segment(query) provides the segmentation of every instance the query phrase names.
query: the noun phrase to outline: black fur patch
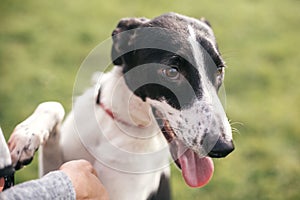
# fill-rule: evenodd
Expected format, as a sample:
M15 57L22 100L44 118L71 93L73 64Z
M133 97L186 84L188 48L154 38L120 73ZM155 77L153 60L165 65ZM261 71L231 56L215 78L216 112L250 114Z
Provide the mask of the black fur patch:
M171 196L170 183L169 178L162 174L161 177L159 186L157 191L152 193L147 199L148 200L171 200Z
M128 65L124 66L123 71L126 82L129 88L138 96L145 100L146 97L159 100L166 100L168 104L177 109L181 109L181 106L188 107L195 98L201 98L202 92L200 85L200 78L194 67L187 61L181 57L173 53L162 50L154 49L144 49L135 51L137 67L133 67ZM178 80L173 80L163 75L163 70L171 67L176 67L179 71L181 78ZM138 66L143 66L139 71Z
M215 76L218 67L224 67L225 65L221 57L213 34L210 28L198 20L173 13L167 13L151 20L144 18L130 18L122 19L113 33L113 39L112 58L115 64L122 66L126 82L130 89L144 100L148 97L152 99L160 100L165 100L168 104L177 109L181 109L181 107L189 107L196 98L200 99L202 95L201 77L197 71L197 64L195 60L189 39L190 35L188 30L188 26L192 26L195 31L196 39L204 52L204 64L210 80L214 86L217 78ZM160 72L165 68L174 66L179 69L182 79L177 81L165 79ZM146 28L157 28L160 30L155 30L149 34ZM153 43L163 48L149 48ZM117 34L128 30L132 30L124 34ZM144 65L141 71L137 68ZM137 72L129 72L134 69Z

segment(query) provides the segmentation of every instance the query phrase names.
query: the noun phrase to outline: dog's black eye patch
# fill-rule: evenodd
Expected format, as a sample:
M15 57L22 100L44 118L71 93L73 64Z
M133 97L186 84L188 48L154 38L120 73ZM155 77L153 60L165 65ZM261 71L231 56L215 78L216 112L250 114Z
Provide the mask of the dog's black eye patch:
M213 46L209 41L203 38L199 37L198 40L200 44L205 50L214 62L215 66L216 64L217 68L220 68L225 67L225 63L221 56L220 57L220 52L219 52L217 44L215 44L215 49Z
M162 50L154 49L140 49L135 52L136 58L134 65L124 67L123 71L127 85L135 94L145 100L147 97L153 99L166 101L170 105L177 109L184 107L188 107L191 105L195 98L201 98L202 91L199 74L196 68L189 63L186 59L174 53Z

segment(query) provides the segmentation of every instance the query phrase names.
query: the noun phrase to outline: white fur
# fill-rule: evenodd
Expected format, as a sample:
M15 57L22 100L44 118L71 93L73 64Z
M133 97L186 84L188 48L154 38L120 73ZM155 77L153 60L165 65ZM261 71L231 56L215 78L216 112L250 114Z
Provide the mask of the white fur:
M1 143L0 150L0 169L2 169L11 165L12 162L11 159L9 150L6 144L6 143L1 127L0 128L0 145ZM3 157L4 156L6 157Z
M39 137L39 140L30 145L34 146L32 154L24 154L29 158L33 156L33 153L39 145L46 141L41 150L40 165L40 175L56 169L64 162L75 159L85 159L91 162L96 169L99 176L109 193L110 199L115 200L123 199L126 200L136 200L145 199L158 188L161 175L169 176L169 155L168 146L155 121L151 113L149 104L142 101L134 95L127 87L123 79L120 67L115 67L111 72L101 75L98 84L94 87L87 90L82 96L78 97L72 111L66 119L59 131L53 128L61 122L63 114L59 103L48 102L41 104L34 113L34 114L18 126L18 131L12 134L23 136L13 140L16 143L22 143L21 147L27 146L28 140L24 141L25 134L24 129L24 124L32 129L43 130L36 132ZM100 85L101 89L101 102L115 114L116 119L126 120L126 124L113 119L106 113L102 107L96 104L96 95Z
M62 128L61 147L63 147L63 154L64 160L70 160L80 158L90 158L94 165L99 175L101 180L109 192L111 199L146 199L152 191L156 190L159 184L160 177L162 173L169 174L168 161L168 147L150 111L149 105L143 102L132 93L127 87L123 79L120 67L115 67L112 71L100 78L101 95L101 102L114 113L115 117L126 121L130 126L121 122L113 120L100 106L95 104L96 98L95 92L99 88L92 88L87 91L79 98L74 106L73 111ZM86 153L79 157L74 152ZM70 132L70 127L74 128ZM72 145L74 141L77 145ZM86 149L84 152L82 146Z

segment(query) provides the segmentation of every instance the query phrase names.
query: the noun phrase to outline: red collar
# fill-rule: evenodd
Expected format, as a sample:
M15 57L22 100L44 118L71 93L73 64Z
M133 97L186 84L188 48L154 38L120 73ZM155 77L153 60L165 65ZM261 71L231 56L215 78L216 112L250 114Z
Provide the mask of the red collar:
M108 115L114 120L119 122L127 126L136 127L144 127L141 125L137 125L137 126L121 119L117 116L115 116L111 109L107 108L100 100L101 89L99 87L98 96L97 94L96 104L100 106L106 113Z
M113 119L115 119L115 117L113 113L110 109L106 108L104 104L101 102L100 101L99 106Z
M96 104L100 106L112 119L115 119L115 117L112 111L105 106L100 100L101 94L101 87L100 89L99 87L98 92L96 99Z
M138 125L137 126L121 119L117 116L113 115L115 114L101 102L100 102L98 103L97 103L106 113L108 115L114 120L119 122L123 124L124 125L132 127L142 127L144 126Z

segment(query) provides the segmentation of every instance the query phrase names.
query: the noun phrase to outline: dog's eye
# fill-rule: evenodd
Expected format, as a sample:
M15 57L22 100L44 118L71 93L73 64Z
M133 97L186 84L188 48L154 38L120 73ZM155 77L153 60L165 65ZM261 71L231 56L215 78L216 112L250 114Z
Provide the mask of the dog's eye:
M171 68L167 68L163 69L163 74L167 77L171 79L178 79L179 75L180 75L179 71L177 67L169 67Z
M224 70L224 67L219 67L217 70L217 75L219 75L223 74Z

